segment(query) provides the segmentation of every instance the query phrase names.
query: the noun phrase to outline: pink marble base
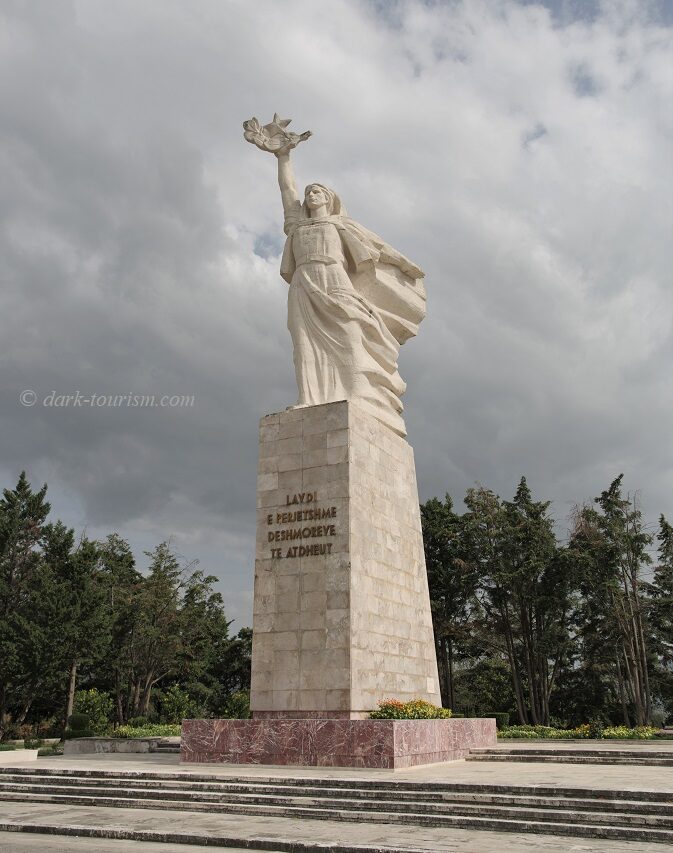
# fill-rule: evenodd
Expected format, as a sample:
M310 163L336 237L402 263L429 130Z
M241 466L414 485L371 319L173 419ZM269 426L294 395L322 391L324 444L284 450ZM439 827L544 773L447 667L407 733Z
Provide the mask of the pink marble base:
M241 720L217 719L213 720L184 720L182 726L181 761L189 763L216 763L384 768L395 769L464 758L472 748L489 747L496 745L495 719L416 720L266 719Z

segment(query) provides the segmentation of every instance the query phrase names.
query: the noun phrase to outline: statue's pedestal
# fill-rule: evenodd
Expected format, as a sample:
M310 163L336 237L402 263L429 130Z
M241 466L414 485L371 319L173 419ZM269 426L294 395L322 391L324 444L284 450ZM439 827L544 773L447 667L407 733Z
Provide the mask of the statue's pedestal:
M382 767L404 766L463 757L468 748L495 743L494 721L373 721L366 718L380 700L392 698L404 701L421 698L440 705L440 696L413 453L409 443L353 403L344 401L271 414L261 420L257 504L258 508L253 627L251 721L184 721L182 760Z
M217 763L398 769L465 758L471 748L496 746L496 727L493 719L395 720L302 719L255 719L251 720L183 720L181 761L188 763Z
M251 709L254 717L296 717L363 718L384 698L423 698L439 704L438 680L412 447L404 439L347 401L271 414L261 420L253 630Z

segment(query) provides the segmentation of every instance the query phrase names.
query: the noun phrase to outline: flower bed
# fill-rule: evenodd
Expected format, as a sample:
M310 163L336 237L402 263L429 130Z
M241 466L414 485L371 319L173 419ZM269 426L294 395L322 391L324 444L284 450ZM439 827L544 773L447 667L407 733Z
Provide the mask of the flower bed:
M370 713L370 719L449 719L452 715L451 710L436 706L426 700L415 699L405 703L395 699L389 699L378 702L378 709Z

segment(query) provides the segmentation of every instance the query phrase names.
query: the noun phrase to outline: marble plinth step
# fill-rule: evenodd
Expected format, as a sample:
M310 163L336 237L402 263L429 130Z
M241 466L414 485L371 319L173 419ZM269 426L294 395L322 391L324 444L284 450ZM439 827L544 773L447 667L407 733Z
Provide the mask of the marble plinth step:
M164 810L370 823L482 829L673 843L673 803L669 794L653 792L617 792L529 787L426 783L315 779L222 779L181 774L159 774L126 772L31 770L9 767L7 772L0 772L0 801L55 804L94 807Z

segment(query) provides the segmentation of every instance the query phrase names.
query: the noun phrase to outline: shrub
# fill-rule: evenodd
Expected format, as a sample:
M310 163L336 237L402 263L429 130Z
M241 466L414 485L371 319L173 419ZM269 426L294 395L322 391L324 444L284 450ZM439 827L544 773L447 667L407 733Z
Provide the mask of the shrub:
M505 728L509 725L510 713L508 712L489 712L482 715L482 718L495 718L496 722L496 725L499 730Z
M589 732L588 737L594 739L599 739L603 737L604 727L603 721L599 719L594 719L589 722L588 726Z
M250 696L249 691L238 691L231 694L226 701L224 710L226 718L239 719L246 719L250 718Z
M61 720L54 716L41 720L34 728L34 736L40 738L47 738L60 737L62 733L62 725Z
M511 726L498 731L498 737L502 738L527 739L536 739L540 737L532 726L523 725L521 726Z
M652 727L643 727L629 728L622 726L604 728L593 722L589 724L584 724L573 729L561 729L552 727L537 725L510 726L498 732L498 737L506 739L583 739L587 738L620 739L650 739L656 737L658 730Z
M39 748L38 753L38 757L47 756L63 755L63 746L61 743L49 745Z
M570 739L575 737L575 730L567 730L541 725L520 725L516 726L510 726L498 731L498 737L514 739Z
M147 717L143 716L137 716L129 719L127 725L133 728L139 728L147 725L148 721Z
M421 699L415 699L405 703L395 699L378 701L378 709L370 713L370 719L446 719L452 716L451 710L439 707Z
M34 732L34 726L28 723L24 723L13 727L13 735L14 739L20 740L24 740L29 739L33 736Z
M196 702L190 697L188 693L181 688L177 684L173 684L161 695L161 705L160 718L162 723L181 723L182 719L200 717L199 709Z
M178 724L146 724L145 726L139 727L133 727L129 725L121 726L113 731L110 736L114 738L136 738L181 736L181 726Z
M89 729L91 728L90 719L86 713L73 713L68 719L68 724L69 728L75 731Z
M80 713L85 714L89 717L90 727L95 733L104 734L108 728L113 709L113 701L109 694L101 692L95 689L77 691L75 695L75 711Z
M0 751L14 751L17 747L13 744L5 743L0 743Z
M78 729L66 728L63 736L64 740L89 737L95 737L96 733L91 729L86 728Z

